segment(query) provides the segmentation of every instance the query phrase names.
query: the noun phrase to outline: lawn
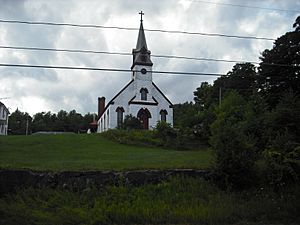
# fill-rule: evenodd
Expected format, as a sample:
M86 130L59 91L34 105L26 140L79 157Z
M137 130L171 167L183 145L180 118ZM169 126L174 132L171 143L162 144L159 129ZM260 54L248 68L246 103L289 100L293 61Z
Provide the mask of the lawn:
M134 146L120 144L106 139L101 135L97 134L91 135L75 134L73 135L69 134L67 135L44 135L22 136L4 136L0 137L0 168L26 169L59 171L60 170L115 170L154 169L185 168L197 168L199 169L208 168L212 159L211 151L207 149L188 151L178 151L159 148Z

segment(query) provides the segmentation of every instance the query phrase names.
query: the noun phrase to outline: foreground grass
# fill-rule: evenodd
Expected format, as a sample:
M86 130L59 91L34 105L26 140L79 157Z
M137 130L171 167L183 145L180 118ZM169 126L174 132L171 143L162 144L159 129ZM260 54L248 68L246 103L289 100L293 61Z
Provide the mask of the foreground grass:
M298 224L300 207L300 186L291 187L275 194L272 190L262 189L239 193L224 192L207 182L199 179L185 178L174 178L167 182L155 185L147 185L139 187L116 186L105 187L101 190L90 188L80 193L75 193L64 190L42 189L33 189L21 190L16 193L0 198L0 224L13 225L25 224L46 225L83 224L87 225L106 224L226 224Z
M26 169L41 170L116 170L151 169L184 168L205 168L209 167L212 156L211 151L204 149L195 151L179 151L139 146L131 146L118 143L108 140L100 135L36 135L34 136L12 136L0 137L0 168Z

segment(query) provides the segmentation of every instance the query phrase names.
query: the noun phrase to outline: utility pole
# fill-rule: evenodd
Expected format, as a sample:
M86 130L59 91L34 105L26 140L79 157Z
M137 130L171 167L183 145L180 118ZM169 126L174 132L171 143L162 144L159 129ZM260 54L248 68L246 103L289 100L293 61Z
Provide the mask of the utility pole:
M28 134L28 128L29 124L28 117L27 115L26 128L26 137Z
M219 90L219 106L221 106L222 98L222 89L220 85Z

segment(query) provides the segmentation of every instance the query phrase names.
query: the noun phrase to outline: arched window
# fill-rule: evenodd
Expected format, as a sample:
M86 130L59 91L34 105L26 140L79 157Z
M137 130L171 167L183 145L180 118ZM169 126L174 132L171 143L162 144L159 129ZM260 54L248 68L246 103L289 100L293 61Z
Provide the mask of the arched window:
M109 122L109 108L107 111L107 128L109 128L110 127Z
M104 113L104 132L106 129L106 115Z
M161 110L160 113L161 117L161 121L167 122L166 121L166 117L168 113L166 110Z
M141 94L141 100L145 100L146 102L147 98L148 90L145 88L141 88L140 92Z
M123 107L119 107L116 109L117 115L117 126L118 128L121 127L121 126L123 122L123 115L124 111Z

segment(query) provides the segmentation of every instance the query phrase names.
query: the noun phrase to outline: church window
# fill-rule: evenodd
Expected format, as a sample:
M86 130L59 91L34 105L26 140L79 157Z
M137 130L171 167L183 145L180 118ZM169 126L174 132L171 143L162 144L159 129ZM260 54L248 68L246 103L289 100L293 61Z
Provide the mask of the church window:
M124 111L123 107L119 107L116 109L117 115L117 127L120 128L123 122L123 115Z
M166 118L167 114L168 114L166 110L161 110L160 113L161 117L161 121L166 122Z
M147 96L148 90L146 88L142 88L140 91L141 95L141 100L145 100L146 101L147 100Z
M107 110L107 128L109 128L109 110Z
M104 113L104 130L106 130L106 115Z

